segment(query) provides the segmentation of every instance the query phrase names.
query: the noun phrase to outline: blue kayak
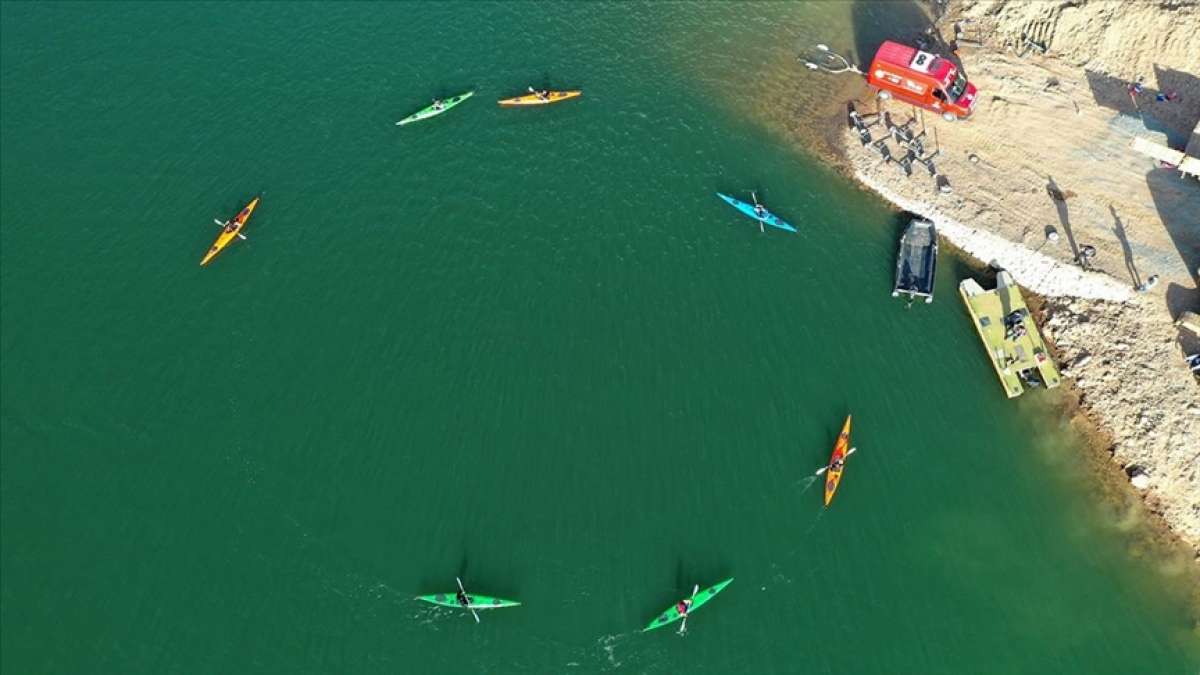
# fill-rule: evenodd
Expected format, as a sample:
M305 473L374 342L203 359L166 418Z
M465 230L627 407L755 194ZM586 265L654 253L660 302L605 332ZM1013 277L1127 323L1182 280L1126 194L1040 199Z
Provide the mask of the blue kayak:
M746 203L724 194L718 192L717 195L729 204L748 216L756 220L780 229L795 233L798 231L789 224L768 211L764 210L764 215L760 217L753 204Z

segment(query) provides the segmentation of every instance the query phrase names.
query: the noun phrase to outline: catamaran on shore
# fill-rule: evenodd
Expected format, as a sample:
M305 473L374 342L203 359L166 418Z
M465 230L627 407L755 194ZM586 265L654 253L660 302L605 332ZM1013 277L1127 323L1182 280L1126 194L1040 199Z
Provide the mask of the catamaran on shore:
M1061 379L1055 364L1012 276L1002 269L997 276L997 288L986 292L974 279L965 279L960 284L960 294L1008 397L1014 398L1022 394L1026 386L1053 388L1059 386Z

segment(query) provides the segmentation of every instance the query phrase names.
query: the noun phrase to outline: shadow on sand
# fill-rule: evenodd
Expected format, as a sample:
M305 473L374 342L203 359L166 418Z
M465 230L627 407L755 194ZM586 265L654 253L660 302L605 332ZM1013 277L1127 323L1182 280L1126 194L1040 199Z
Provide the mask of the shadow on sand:
M1048 175L1046 189L1047 194L1051 199L1055 206L1061 228L1066 237L1072 252L1073 260L1087 269L1086 259L1081 254L1081 249L1076 240L1070 223L1067 200L1071 194L1062 190L1055 181L1053 177Z
M1182 176L1177 170L1158 168L1147 173L1147 184L1164 227L1178 251L1183 263L1195 283L1200 283L1200 217L1200 182Z
M1200 314L1200 289L1186 287L1179 284L1171 283L1168 288L1166 294L1167 307L1173 320L1178 320L1185 310ZM1178 330L1177 338L1179 345L1186 354L1200 353L1200 336L1189 329L1181 326Z
M1169 146L1176 149L1183 149L1191 132L1200 118L1200 101L1190 101L1182 97L1172 101L1156 101L1158 95L1181 91L1200 91L1200 79L1185 72L1155 67L1155 80L1163 89L1155 89L1146 84L1140 93L1130 92L1131 82L1093 71L1084 71L1096 105L1113 110L1132 119L1140 119L1141 124L1146 130L1165 135Z
M1136 267L1132 250L1124 225L1113 206L1109 205L1109 209L1114 221L1114 225L1113 230L1122 247L1125 265L1135 288L1142 285L1142 281L1139 273Z

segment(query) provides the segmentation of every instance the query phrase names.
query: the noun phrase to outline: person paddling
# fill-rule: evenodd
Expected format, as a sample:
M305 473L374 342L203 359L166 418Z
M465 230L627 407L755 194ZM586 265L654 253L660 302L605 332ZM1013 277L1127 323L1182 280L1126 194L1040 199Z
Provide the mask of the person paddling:
M243 209L235 218L226 222L224 230L227 233L234 232L237 228L244 220L248 216L247 209Z
M686 617L690 608L692 604L693 600L689 598L690 599L684 599L677 603L676 608L677 613L682 617Z
M460 605L466 608L470 608L470 600L466 593L464 589L460 588L456 594L456 598Z
M760 232L766 232L763 223L764 219L769 215L765 207L758 202L756 194L752 191L752 197L754 201L754 211L760 225Z
M442 99L434 99L432 106L434 111L440 111L444 109L444 105Z
M531 85L527 88L530 92L534 93L536 97L540 100L545 101L549 100L549 90L535 90Z

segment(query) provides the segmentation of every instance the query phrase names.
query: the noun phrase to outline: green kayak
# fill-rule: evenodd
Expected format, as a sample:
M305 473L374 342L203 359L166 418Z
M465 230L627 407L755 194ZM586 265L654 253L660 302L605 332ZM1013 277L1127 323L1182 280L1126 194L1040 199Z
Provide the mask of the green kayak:
M473 90L468 92L442 100L439 104L435 103L407 117L396 123L396 125L400 126L438 115L454 107L474 94Z
M699 592L694 596L693 601L688 611L689 615L714 597L733 581L733 578L729 578ZM673 623L684 616L678 611L678 602L657 616L642 632L649 631Z
M454 608L465 608L478 610L519 606L519 602L505 599L473 594L467 594L469 605L465 607L459 603L454 592L418 596L417 599L437 605Z

